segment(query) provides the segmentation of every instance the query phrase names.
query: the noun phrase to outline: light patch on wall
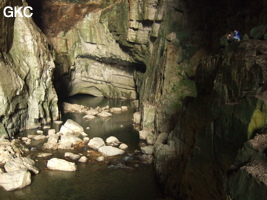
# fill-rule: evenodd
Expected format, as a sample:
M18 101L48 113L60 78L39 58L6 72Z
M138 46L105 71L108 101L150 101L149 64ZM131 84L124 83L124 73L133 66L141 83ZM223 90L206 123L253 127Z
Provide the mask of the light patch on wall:
M267 119L267 104L264 103L260 100L258 100L256 109L255 109L250 121L247 132L248 139L251 139L253 137L253 133L258 130L262 128L266 125Z

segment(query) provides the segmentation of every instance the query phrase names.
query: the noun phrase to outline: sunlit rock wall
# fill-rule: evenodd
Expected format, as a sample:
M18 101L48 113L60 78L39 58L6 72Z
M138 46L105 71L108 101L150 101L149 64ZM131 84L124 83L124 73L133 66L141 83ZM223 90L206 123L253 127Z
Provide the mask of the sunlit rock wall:
M113 35L108 28L109 25L107 20L103 19L106 12L112 11L117 5L117 2L102 9L97 9L89 13L70 30L61 32L56 36L51 38L52 41L57 52L57 62L59 66L60 73L69 76L68 93L72 95L80 93L89 94L96 96L103 96L113 98L119 98L136 99L137 95L136 93L133 72L134 59L126 52L122 48L116 41ZM125 18L120 21L127 20L127 18Z
M1 122L4 125L2 129L4 129L11 136L20 129L37 127L42 123L47 123L54 119L58 118L57 96L52 83L53 71L55 67L51 50L45 36L40 31L33 22L31 18L22 18L16 17L14 24L7 22L8 18L2 18L2 24L8 24L4 33L10 33L7 35L5 34L0 36L7 40L5 44L11 47L9 51L7 51L8 47L2 49L0 65L1 66L0 91L0 101L2 106L0 110ZM11 44L7 43L12 40Z

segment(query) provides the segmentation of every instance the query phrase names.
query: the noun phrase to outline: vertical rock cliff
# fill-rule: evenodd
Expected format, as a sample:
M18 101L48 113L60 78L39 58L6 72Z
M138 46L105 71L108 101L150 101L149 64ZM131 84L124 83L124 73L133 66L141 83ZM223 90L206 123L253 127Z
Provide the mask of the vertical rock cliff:
M18 5L22 5L22 3L18 1L9 1L1 4L1 43L3 43L1 51L1 59L0 63L1 67L0 92L0 101L2 105L0 111L1 126L3 133L6 132L11 136L17 131L24 128L33 128L38 126L42 123L47 123L54 119L58 118L57 96L52 83L53 71L55 67L53 60L53 56L48 42L45 37L33 22L31 18L27 18L17 17L15 20L11 18L5 18L3 15L3 9L6 5L10 5L14 6Z

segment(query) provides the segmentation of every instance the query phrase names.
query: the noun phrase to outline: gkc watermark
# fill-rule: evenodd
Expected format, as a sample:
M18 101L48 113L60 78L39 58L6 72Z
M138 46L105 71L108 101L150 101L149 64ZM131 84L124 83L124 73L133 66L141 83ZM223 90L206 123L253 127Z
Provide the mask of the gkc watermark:
M25 17L32 17L33 13L32 13L29 11L28 10L34 11L32 10L34 9L30 6L22 7L16 7L6 6L3 11L4 16L8 18L13 17L18 17L16 16Z

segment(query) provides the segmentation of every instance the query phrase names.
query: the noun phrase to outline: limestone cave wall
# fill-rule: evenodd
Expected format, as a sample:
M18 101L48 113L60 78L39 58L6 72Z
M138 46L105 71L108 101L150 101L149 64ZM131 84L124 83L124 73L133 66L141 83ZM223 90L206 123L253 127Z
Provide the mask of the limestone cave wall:
M33 22L32 19L28 18L17 17L16 19L12 18L7 18L3 16L3 8L8 5L13 6L22 5L22 2L18 1L4 1L1 5L1 51L0 64L1 68L0 89L0 97L1 107L0 111L1 127L1 134L7 134L12 137L18 131L25 128L33 128L49 122L53 119L57 119L59 115L57 101L57 97L52 80L54 67L55 68L53 56L47 40L45 36Z

